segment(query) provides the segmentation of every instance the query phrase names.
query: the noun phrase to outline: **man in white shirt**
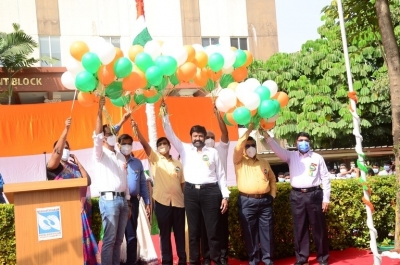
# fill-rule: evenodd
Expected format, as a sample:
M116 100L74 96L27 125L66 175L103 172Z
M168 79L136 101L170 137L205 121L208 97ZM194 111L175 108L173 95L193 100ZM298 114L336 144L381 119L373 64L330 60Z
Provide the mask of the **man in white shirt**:
M220 258L221 254L218 227L220 213L225 213L228 207L229 193L226 183L225 171L222 164L217 151L213 148L205 147L205 137L207 133L203 126L196 125L191 128L190 132L192 144L182 143L175 134L170 123L168 113L163 118L163 125L166 136L181 156L185 178L184 199L189 231L189 263L195 265L200 265L200 251L201 219L203 215L210 249L210 258L215 264L219 265L223 264Z
M207 147L215 148L218 153L226 175L227 173L227 158L229 150L229 142L228 131L225 123L220 115L218 110L215 108L214 114L216 115L221 133L220 143L215 147L215 134L211 131L207 131L205 143ZM228 223L228 211L220 216L219 230L220 234L221 258L223 263L228 264L227 260L228 258L228 240L229 236ZM207 234L205 227L204 222L202 222L201 247L202 254L203 260L202 265L211 265L209 248Z
M96 165L96 185L100 193L99 206L102 219L102 223L104 231L103 244L101 254L101 265L120 265L120 248L123 241L126 226L129 214L128 201L130 197L127 181L127 176L125 167L126 161L124 155L114 149L116 142L116 137L108 125L102 125L102 113L105 102L105 98L101 97L97 116L95 132L93 136L94 142L93 154Z
M392 175L396 174L392 171L392 162L390 161L386 161L384 164L384 170L380 171L378 174L378 176L385 176Z

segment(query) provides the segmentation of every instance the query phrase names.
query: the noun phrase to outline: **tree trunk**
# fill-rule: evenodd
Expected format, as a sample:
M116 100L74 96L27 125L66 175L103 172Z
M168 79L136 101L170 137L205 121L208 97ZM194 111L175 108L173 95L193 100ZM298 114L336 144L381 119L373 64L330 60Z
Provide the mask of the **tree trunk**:
M376 0L375 8L378 19L379 27L385 54L388 69L390 88L392 118L392 129L394 149L396 164L396 184L400 185L400 168L397 167L400 165L399 153L400 123L400 62L399 49L395 38L388 1L389 0ZM400 249L400 191L398 190L396 194L396 210L395 249Z

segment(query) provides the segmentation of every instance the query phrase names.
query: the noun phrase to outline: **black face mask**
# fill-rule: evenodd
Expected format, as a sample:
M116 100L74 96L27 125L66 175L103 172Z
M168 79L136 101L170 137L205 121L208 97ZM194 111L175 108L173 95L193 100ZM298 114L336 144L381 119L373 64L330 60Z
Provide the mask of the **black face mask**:
M200 140L195 140L191 143L196 147L201 147L201 148L205 146L205 142Z

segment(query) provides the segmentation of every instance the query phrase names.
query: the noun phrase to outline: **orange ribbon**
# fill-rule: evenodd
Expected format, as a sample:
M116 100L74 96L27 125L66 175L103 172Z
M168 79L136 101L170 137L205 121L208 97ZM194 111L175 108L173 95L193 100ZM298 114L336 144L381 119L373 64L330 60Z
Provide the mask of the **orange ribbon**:
M353 92L348 92L348 97L353 100L356 102L354 103L358 103L358 99L356 93L356 91L351 91ZM351 112L355 112L354 111L349 103L349 108Z
M374 212L374 207L372 203L363 196L362 200L365 205L367 205L370 209L373 214ZM371 194L372 192L370 187L368 185L368 193L371 197Z

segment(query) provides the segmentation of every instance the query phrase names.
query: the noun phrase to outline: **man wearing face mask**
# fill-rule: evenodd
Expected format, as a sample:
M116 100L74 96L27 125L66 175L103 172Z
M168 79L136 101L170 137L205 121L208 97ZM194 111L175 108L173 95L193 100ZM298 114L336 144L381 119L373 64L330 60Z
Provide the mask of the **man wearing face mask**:
M372 166L372 169L375 175L377 175L379 173L380 169L380 167L378 163L376 162L374 162Z
M394 172L392 170L392 166L391 168L392 164L391 161L386 161L384 164L384 170L380 171L378 174L378 176L383 176L394 175Z
M171 229L173 229L177 254L179 259L178 264L182 265L186 264L185 239L185 214L183 190L185 181L183 174L183 170L181 162L172 158L170 154L170 143L168 139L164 137L160 137L156 142L157 152L154 152L146 140L141 133L136 123L137 122L131 121L132 128L136 128L138 138L144 149L151 165L151 170L154 177L154 182L153 197L155 201L155 212L160 232L160 239L162 264L169 265L173 264L173 256L171 242Z
M189 232L189 254L190 264L196 265L200 265L200 249L201 225L201 219L203 215L207 234L210 251L210 258L216 265L225 264L221 259L221 251L219 234L218 229L219 217L221 213L225 213L228 207L229 193L226 183L225 171L216 150L205 146L205 136L208 134L203 126L196 125L191 128L190 133L192 144L182 143L173 131L170 123L168 113L163 118L163 126L167 137L178 151L181 157L185 177L184 198L184 204L187 217ZM165 103L163 102L166 111Z
M118 139L118 143L120 151L125 157L126 161L126 167L128 175L128 180L127 178L130 196L130 210L131 214L125 229L125 236L127 244L127 248L126 250L127 256L126 265L133 265L137 263L137 237L136 232L138 223L139 209L139 196L143 197L146 207L145 206L147 217L150 217L150 198L148 190L146 177L145 177L143 165L141 161L133 156L132 151L133 138L127 134L122 134Z
M226 174L227 174L227 159L229 148L229 141L228 130L225 123L220 115L218 110L214 107L214 114L216 115L219 126L221 133L221 138L219 144L215 147L215 134L211 131L207 131L205 143L207 147L215 148L217 151ZM220 221L218 230L220 233L221 258L226 265L228 262L228 240L229 236L228 223L228 211L224 212L226 213L220 215ZM211 264L209 248L208 243L207 233L205 228L204 221L202 223L201 246L201 250L203 259L202 264L205 265L209 265Z
M2 204L6 203L6 202L3 195L3 189L4 181L1 174L0 175L0 204Z
M235 167L237 181L237 185L240 195L238 199L239 215L241 223L249 261L249 265L257 265L260 261L267 265L273 265L273 260L274 236L273 231L273 208L272 210L273 201L276 195L276 178L268 162L264 159L257 158L256 142L250 135L254 126L252 122L245 133L238 141L234 151L233 160Z
M105 96L100 97L98 113L97 114L95 131L93 137L94 142L93 155L95 163L97 186L100 193L99 204L100 211L102 218L102 224L104 231L103 244L101 254L101 259L102 265L120 265L120 248L123 241L125 230L130 212L128 204L130 204L130 195L127 183L126 162L125 156L121 153L116 151L115 146L117 141L114 133L108 125L102 125L102 114L105 103Z
M297 145L298 151L289 151L283 148L269 136L268 132L262 130L262 134L274 153L283 161L288 163L290 172L292 190L290 194L290 199L292 214L294 222L294 236L295 252L297 261L294 265L299 265L308 264L309 252L309 226L311 226L317 251L317 260L320 265L327 265L329 257L329 249L326 224L325 213L328 209L329 205L331 185L330 180L330 175L328 171L324 160L322 156L314 152L310 151L310 137L308 133L300 132L297 136Z

